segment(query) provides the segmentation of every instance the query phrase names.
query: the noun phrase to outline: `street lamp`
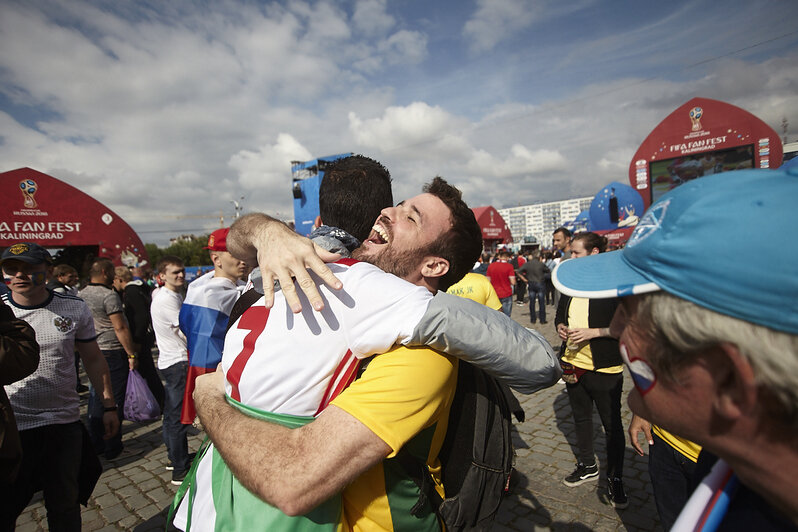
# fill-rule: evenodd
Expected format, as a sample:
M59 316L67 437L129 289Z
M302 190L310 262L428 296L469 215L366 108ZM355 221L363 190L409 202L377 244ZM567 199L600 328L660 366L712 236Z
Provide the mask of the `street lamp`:
M230 201L234 206L235 211L234 214L234 218L237 219L240 217L240 214L243 210L243 201L245 198L245 196L241 196L239 201L234 200L230 200Z

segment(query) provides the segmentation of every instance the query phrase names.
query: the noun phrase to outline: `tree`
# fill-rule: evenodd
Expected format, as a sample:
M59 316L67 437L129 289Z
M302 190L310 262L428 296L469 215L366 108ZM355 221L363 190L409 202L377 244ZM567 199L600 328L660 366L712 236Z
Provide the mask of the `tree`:
M194 237L177 241L165 248L159 248L154 244L146 244L145 247L154 266L165 255L174 255L182 259L186 266L207 266L212 265L208 251L203 249L207 244L209 235L204 235L199 237Z

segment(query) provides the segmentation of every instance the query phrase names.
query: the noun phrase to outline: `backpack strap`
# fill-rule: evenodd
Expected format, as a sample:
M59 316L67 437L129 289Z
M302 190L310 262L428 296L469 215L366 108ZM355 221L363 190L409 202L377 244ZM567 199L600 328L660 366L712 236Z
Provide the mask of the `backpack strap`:
M411 515L418 517L428 503L442 522L443 520L439 513L439 509L443 500L435 488L435 485L430 472L425 463L412 456L404 447L397 453L396 457L407 475L416 484L419 489L419 497L416 503L410 510Z
M230 329L233 324L238 320L243 313L262 297L263 294L260 294L255 288L251 288L241 295L235 303L231 311L226 328L226 332Z

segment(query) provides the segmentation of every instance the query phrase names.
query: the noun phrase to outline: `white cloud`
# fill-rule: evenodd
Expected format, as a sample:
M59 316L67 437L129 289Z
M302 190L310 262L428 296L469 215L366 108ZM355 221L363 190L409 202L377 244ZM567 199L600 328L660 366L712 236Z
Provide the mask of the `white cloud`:
M555 150L531 150L521 144L514 144L508 157L500 159L481 150L474 153L467 166L469 170L473 175L499 178L532 174L540 174L562 170L566 167L566 162L562 154Z
M535 18L536 4L530 1L522 0L477 0L478 9L465 24L463 30L463 36L469 43L470 48L476 51L484 51L492 49L498 42L516 32L529 26Z
M349 113L349 128L358 144L371 148L378 147L383 150L403 149L417 147L419 143L436 142L447 133L465 125L463 120L456 118L437 106L431 106L422 102L416 102L404 107L392 106L385 109L382 117L363 120L354 112Z
M378 49L381 53L385 54L389 63L392 64L402 63L413 64L421 62L427 54L427 39L424 34L416 31L400 30L378 45Z
M352 16L352 20L355 30L367 37L372 37L386 34L395 24L395 18L387 13L387 0L359 0L355 2L355 8Z
M312 159L313 155L293 137L286 133L280 133L275 143L262 146L258 151L242 150L232 156L227 164L238 172L240 184L247 189L251 190L264 186L270 187L284 185L286 178L286 163L295 160L302 161Z

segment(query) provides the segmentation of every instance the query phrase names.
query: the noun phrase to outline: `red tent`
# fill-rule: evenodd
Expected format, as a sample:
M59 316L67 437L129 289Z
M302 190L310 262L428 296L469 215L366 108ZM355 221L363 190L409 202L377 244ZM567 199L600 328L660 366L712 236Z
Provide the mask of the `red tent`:
M95 255L112 259L118 265L133 266L147 260L147 253L140 239L128 224L109 208L77 189L53 177L29 168L21 168L0 174L0 248L5 248L17 242L34 242L48 248L64 248L75 246L96 248Z
M501 216L496 209L490 206L473 208L472 210L481 229L485 248L492 248L499 244L504 244L511 243L513 239L509 228Z

